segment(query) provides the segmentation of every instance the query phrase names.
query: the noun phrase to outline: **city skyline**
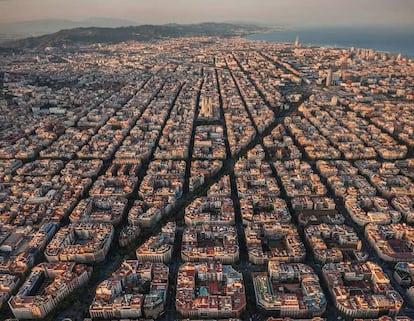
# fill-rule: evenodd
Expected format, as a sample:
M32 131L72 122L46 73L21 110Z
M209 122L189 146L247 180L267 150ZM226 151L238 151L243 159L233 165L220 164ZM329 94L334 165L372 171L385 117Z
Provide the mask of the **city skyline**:
M164 0L156 0L149 2L126 0L119 1L109 0L76 0L72 1L54 0L0 0L0 23L9 23L45 19L67 19L77 21L88 19L92 17L101 17L117 19L124 19L137 24L194 23L203 22L233 22L256 23L289 26L332 26L357 25L414 26L414 3L406 0L389 1L383 0L378 1L370 0L335 2L324 0L301 1L297 0L290 1L284 0L273 1L269 0L254 1L250 0L228 0L224 1L212 0L208 2L184 0L180 0L172 2Z

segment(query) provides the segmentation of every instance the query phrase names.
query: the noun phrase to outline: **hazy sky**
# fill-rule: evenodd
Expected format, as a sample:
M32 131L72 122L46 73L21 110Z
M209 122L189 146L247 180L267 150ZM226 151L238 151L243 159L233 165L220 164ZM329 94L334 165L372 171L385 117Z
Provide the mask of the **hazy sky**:
M140 23L151 23L156 24L173 22L178 23L187 23L212 21L261 22L271 24L300 26L301 25L352 25L356 24L363 25L367 24L372 25L414 25L414 0L271 0L0 0L0 23L5 22L51 18L61 18L75 20L80 20L92 17L104 17L128 19Z

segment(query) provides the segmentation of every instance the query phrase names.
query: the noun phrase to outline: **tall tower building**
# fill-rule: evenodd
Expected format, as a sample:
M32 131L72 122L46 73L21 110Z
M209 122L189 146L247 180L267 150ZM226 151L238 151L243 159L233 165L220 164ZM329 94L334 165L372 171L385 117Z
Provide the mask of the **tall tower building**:
M332 69L330 68L329 67L327 76L326 81L326 87L330 87L332 83Z
M296 36L296 38L294 44L295 48L299 48L301 45L299 40L299 36Z

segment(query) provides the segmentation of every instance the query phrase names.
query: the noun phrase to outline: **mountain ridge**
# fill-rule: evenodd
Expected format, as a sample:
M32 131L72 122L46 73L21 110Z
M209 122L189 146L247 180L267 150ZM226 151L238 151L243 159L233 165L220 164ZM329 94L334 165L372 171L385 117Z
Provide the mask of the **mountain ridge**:
M148 41L160 39L199 36L213 36L226 37L241 36L253 33L266 31L269 28L252 25L244 25L225 23L207 23L191 24L143 25L112 28L102 27L82 27L70 29L66 29L50 34L5 42L0 45L1 48L18 49L30 49L50 47L59 47L68 45L102 43L111 44L134 40L139 41Z
M48 19L28 20L4 23L0 23L0 34L7 35L16 39L20 38L24 38L32 36L38 36L57 32L64 29L67 29L83 27L110 27L110 28L126 26L136 26L140 24L131 20L100 17L92 17L87 19L78 21L67 19L54 19L50 18Z

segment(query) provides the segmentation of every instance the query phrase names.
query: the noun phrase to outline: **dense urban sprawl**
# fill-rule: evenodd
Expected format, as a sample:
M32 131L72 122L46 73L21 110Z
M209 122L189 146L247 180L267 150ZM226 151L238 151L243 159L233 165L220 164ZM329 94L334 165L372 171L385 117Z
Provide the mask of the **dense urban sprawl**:
M290 320L308 318L314 321L343 319L354 320L405 321L414 316L414 62L403 56L370 50L309 47L298 44L273 44L243 39L187 38L146 43L129 42L113 45L98 45L61 48L49 47L41 52L23 52L1 56L0 73L0 320L8 318L49 320L160 319ZM82 304L68 309L76 300Z

